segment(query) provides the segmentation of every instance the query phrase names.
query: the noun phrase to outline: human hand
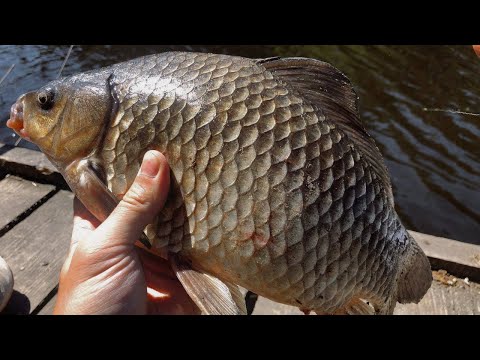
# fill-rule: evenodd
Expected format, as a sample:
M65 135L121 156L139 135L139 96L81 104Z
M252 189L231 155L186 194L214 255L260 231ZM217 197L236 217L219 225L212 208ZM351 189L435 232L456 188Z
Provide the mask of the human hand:
M139 238L146 225L150 223L163 207L169 190L169 168L165 157L157 151L149 151L144 157L140 172L127 193L112 213L101 225L76 197L74 203L74 223L70 250L61 272L59 288L54 314L191 314L198 313L198 309L187 294L166 261L134 245Z

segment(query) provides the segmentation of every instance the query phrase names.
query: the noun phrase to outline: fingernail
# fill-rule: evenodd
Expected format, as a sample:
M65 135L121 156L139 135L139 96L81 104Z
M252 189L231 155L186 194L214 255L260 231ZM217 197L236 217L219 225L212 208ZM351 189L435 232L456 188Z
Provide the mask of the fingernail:
M160 169L160 162L159 158L155 155L153 151L148 151L144 156L143 161L141 167L141 174L152 178L156 176Z

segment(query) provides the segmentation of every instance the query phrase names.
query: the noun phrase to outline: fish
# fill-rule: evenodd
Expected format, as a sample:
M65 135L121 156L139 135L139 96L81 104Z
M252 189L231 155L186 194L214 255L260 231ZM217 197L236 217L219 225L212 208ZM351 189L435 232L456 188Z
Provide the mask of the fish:
M171 186L165 207L145 230L141 240L150 250L168 260L178 279L203 314L246 314L245 302L239 286L279 303L295 306L307 313L326 314L392 314L397 303L418 303L431 286L432 274L428 258L405 228L396 212L389 173L379 149L359 118L357 93L347 76L329 63L310 58L278 57L255 59L236 56L189 52L167 52L143 57L52 81L39 89L20 96L12 108L8 126L40 148L64 177L74 193L100 221L105 220L134 181L146 151L154 149L164 153L170 166Z

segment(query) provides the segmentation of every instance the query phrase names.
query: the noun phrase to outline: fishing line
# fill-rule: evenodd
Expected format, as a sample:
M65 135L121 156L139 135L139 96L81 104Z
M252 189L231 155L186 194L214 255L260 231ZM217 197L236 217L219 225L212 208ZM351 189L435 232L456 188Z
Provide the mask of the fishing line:
M15 147L18 146L19 142L20 143L22 139L23 138L19 136L14 145Z
M16 64L12 64L5 74L4 75L0 80L0 86L6 78L11 72L14 68ZM17 146L20 141L23 138L19 137L19 139L15 142L15 146ZM16 135L13 131L13 135L15 136Z
M70 47L68 51L64 61L62 65L58 74L57 79L60 78L62 72L71 53L74 46L75 45L70 45Z
M480 116L480 113L474 113L462 111L458 111L446 109L432 108L433 109L427 108L423 108L424 111L433 112L445 112L450 113L467 115L474 116Z
M0 86L5 79L10 73L13 69L15 67L15 63L14 65L13 63L4 75L0 80Z

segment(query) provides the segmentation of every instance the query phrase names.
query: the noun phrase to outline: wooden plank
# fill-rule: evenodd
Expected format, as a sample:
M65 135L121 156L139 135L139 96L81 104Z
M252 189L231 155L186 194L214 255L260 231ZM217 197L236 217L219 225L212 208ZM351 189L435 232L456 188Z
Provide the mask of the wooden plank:
M0 156L0 160L11 163L9 162L19 163L28 166L36 168L40 172L47 174L57 172L55 168L43 153L39 151L36 151L20 147L16 147L9 145L3 145L2 149L2 153Z
M11 268L14 275L15 285L15 290L29 299L31 313L42 301L57 285L60 270L68 250L71 236L73 211L72 203L73 199L72 193L65 191L61 191L37 209L26 219L0 238L0 254L7 262Z
M38 315L51 315L53 314L53 310L57 299L57 295L56 295L39 311Z
M34 183L12 176L10 176L0 181L0 230L13 221L25 211L30 208L50 192L54 190L54 186Z
M471 282L467 285L463 279L458 279L456 284L450 285L437 281L432 282L432 286L425 296L419 304L398 304L395 310L395 315L480 315L480 285Z
M480 246L441 237L434 236L412 231L408 231L410 233L429 257L440 259L444 259L448 261L480 268Z
M6 145L0 148L0 167L2 171L30 179L57 185L65 189L69 189L65 181L59 172L55 168L43 153L28 149Z
M268 299L259 296L255 305L252 315L303 315L305 314L296 307L291 306L274 302Z

